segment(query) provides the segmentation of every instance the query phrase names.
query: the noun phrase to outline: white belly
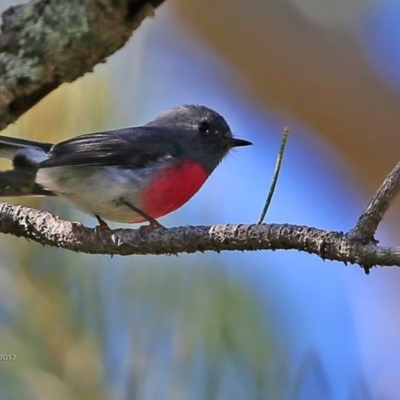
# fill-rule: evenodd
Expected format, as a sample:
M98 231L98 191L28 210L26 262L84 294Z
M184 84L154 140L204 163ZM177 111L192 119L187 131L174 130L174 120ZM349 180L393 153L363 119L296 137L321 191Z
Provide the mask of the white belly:
M144 179L151 171L147 169L141 169L140 173L132 170L126 170L111 166L101 167L82 166L78 167L59 167L39 169L36 180L39 184L52 191L58 195L66 198L79 209L91 215L97 215L106 220L126 223L139 222L143 222L143 217L138 214L124 205L120 204L120 199L122 198L134 205L138 203L138 196L145 183Z

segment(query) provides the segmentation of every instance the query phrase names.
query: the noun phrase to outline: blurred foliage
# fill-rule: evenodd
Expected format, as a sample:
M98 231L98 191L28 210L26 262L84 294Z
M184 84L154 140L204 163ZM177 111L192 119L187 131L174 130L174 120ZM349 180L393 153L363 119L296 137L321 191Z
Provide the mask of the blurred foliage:
M265 319L255 297L251 295L245 285L238 283L236 279L228 279L217 266L204 267L199 263L169 267L154 259L126 260L123 267L118 260L103 260L96 266L96 259L49 249L42 249L30 243L23 243L13 262L3 263L0 287L1 315L0 341L2 354L16 354L16 361L3 362L0 374L0 392L8 399L100 399L104 398L173 399L203 398L214 399L236 394L235 398L246 398L247 394L252 394L251 398L262 398L279 390L278 371L271 367L270 361L284 360L278 348L272 345L264 325ZM273 375L277 381L271 381Z

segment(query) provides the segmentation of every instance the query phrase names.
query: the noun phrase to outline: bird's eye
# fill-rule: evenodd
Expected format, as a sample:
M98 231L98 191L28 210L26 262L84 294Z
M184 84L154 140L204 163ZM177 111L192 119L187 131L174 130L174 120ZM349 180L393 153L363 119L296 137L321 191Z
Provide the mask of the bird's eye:
M203 121L199 123L197 127L199 132L204 133L209 133L210 129L209 123L205 121Z

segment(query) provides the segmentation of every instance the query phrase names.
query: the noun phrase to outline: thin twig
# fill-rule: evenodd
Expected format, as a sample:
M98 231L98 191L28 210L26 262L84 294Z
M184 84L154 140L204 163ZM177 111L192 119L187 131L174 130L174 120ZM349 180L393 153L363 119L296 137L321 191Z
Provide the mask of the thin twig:
M271 202L275 189L282 163L285 148L290 131L288 127L285 127L277 159L276 163L273 177L272 181L266 202L263 209L259 219L258 224L262 223L265 217Z
M385 213L400 191L400 161L386 178L370 202L365 210L360 217L355 227L348 234L349 238L353 240L358 240L365 244L370 242L374 242L374 234Z

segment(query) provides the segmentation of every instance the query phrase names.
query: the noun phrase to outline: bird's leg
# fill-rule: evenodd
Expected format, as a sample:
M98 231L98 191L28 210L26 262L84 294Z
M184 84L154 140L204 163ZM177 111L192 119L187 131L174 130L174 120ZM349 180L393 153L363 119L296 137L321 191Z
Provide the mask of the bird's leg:
M141 232L146 232L153 229L158 228L167 229L155 219L129 202L121 198L120 200L120 204L124 204L125 205L147 220L149 223L149 225L140 227Z
M102 219L101 219L99 215L95 215L96 218L99 224L99 225L95 227L96 234L106 230L110 230L110 229L107 223Z

